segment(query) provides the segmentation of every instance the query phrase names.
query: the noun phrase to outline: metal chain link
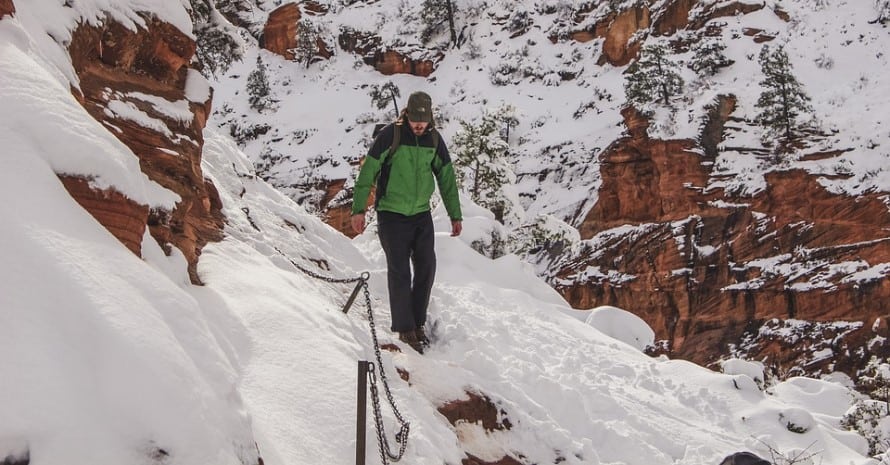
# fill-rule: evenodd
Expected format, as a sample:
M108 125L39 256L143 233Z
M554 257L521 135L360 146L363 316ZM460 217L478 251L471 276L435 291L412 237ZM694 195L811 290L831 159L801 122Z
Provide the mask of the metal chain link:
M403 458L407 446L410 426L396 406L385 372L377 334L368 282L370 274L364 271L358 278L334 278L321 275L301 266L287 256L279 249L274 248L295 267L302 272L314 278L331 283L358 283L364 294L370 330L378 369L375 370L373 364L369 365L368 375L371 381L370 386L379 450L383 465L387 465L389 461L398 462ZM396 443L399 444L399 450L397 454L392 452L385 430L379 395L377 371L379 370L379 378L388 402L400 426L400 430L395 436Z
M370 277L369 273L365 272L359 277L355 278L334 278L321 275L303 267L290 258L278 248L273 246L278 253L290 262L295 268L311 277L330 283L355 283L363 280L366 281Z
M400 425L400 430L395 436L396 442L400 445L398 454L393 453L389 444L388 439L384 433L384 427L382 420L376 374L373 369L369 369L370 385L374 410L375 422L377 426L378 442L383 465L387 465L386 455L394 462L401 460L404 455L407 445L410 426L396 406L393 396L391 392L383 365L382 357L376 331L376 326L373 314L369 289L367 283L364 284L364 292L370 327L376 360L379 368L381 381L390 407Z

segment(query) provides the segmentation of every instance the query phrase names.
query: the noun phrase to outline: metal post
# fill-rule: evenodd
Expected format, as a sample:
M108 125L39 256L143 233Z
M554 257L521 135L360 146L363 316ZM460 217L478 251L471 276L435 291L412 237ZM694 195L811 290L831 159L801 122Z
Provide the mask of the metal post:
M367 381L370 362L360 360L358 363L357 403L356 456L356 465L365 465L366 451L366 421L367 399Z
M345 315L349 310L353 304L357 297L360 291L366 284L370 277L370 274L367 272L363 272L360 277L354 289L343 308L342 311Z

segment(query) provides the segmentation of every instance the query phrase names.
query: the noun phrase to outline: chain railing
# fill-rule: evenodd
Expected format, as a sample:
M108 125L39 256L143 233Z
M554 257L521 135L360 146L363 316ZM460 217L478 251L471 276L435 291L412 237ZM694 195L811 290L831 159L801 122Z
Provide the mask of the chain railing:
M371 273L364 272L357 278L335 278L322 275L300 265L285 255L278 247L274 248L298 270L311 277L330 283L340 283L344 284L357 283L342 310L345 315L358 297L359 291L363 291L377 368L373 364L369 364L367 369L373 409L375 426L382 465L400 461L403 457L407 446L410 426L397 407L389 385L384 366L377 333L368 281ZM382 385L384 394L399 425L399 430L395 436L395 440L399 447L397 452L393 452L388 437L385 433L385 427L381 406L379 388L378 384Z

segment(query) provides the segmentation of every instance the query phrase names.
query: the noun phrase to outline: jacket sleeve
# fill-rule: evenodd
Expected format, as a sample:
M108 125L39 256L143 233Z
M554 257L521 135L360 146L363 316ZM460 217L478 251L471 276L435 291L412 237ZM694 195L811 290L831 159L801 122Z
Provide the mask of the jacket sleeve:
M372 186L375 184L383 163L383 156L389 149L392 143L394 126L391 124L382 129L374 141L362 163L360 170L355 182L352 209L352 214L359 214L365 211Z
M459 193L453 165L446 145L443 139L440 137L433 165L433 171L435 175L441 196L445 205L448 214L451 220L462 221L462 215L459 198Z

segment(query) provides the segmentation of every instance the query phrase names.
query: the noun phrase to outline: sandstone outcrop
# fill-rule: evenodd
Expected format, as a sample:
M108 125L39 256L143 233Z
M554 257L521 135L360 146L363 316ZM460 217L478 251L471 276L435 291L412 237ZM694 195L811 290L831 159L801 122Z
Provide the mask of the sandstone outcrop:
M485 432L500 431L507 431L512 428L512 424L506 416L506 412L498 406L487 396L470 391L465 391L466 398L450 401L436 408L456 429L462 424L478 424ZM500 458L487 461L470 453L466 453L467 457L462 460L462 465L522 465L522 462L508 454L504 455ZM461 439L460 430L457 437Z
M325 223L347 236L352 238L358 234L352 229L351 222L351 209L352 205L351 190L344 190L346 179L337 179L328 182L324 185L325 193L320 203L323 207ZM369 197L369 205L373 205L374 201L374 188Z
M712 3L690 19L690 14L699 3L699 0L674 0L666 3L657 11L651 11L647 5L639 4L621 11L611 11L591 25L581 27L599 6L597 2L590 2L586 8L582 8L575 13L574 21L579 27L568 34L567 38L583 43L600 38L604 39L602 51L598 64L608 63L614 66L625 66L638 56L642 42L633 39L641 31L651 28L652 33L659 35L670 35L681 29L699 30L714 18L750 13L764 8L764 3L748 3L743 1ZM757 36L757 41L769 40L764 36ZM558 37L550 37L554 43L558 41ZM782 16L783 11L779 10L776 14Z
M15 12L15 6L12 0L0 0L0 19L8 15L13 16Z
M148 207L133 201L114 189L98 190L91 187L88 180L82 177L60 176L60 179L67 190L78 203L89 212L131 251L140 257L142 253L142 241L147 225L149 211Z
M270 13L263 31L263 47L268 50L290 60L294 60L294 54L290 51L296 47L298 23L302 16L299 6L295 3L288 3L277 8Z
M288 60L295 60L296 56L293 51L297 46L299 35L299 22L305 13L297 3L289 3L279 7L270 13L263 31L263 48L281 56ZM328 60L333 55L332 48L319 37L316 41L317 51L315 55ZM319 4L312 2L303 2L303 7L308 14L322 14L327 11Z
M640 30L648 28L651 23L650 12L647 6L643 5L621 11L613 12L598 21L592 28L575 31L570 34L570 38L579 42L587 42L599 38L604 38L602 55L598 64L608 63L614 66L625 66L636 57L639 51L641 44L637 42L630 43L630 39ZM586 14L582 10L576 18L579 22L585 18Z
M414 53L398 50L386 47L380 37L374 34L346 28L340 31L338 42L341 49L348 53L352 53L361 56L364 62L384 75L403 74L410 74L422 77L428 77L435 71L437 62L443 57L440 53L436 58L419 58L414 55L426 55L427 52L418 51Z
M422 77L427 77L431 75L435 69L434 61L425 59L414 59L396 50L386 50L375 53L368 64L372 66L382 74L386 75L403 74L410 74Z
M99 26L82 24L73 32L69 53L80 82L75 95L91 115L103 124L139 157L141 170L151 179L182 197L172 212L156 210L150 211L145 221L153 237L166 249L172 244L182 251L189 264L189 273L193 282L199 283L196 268L201 249L207 242L221 239L223 223L219 196L212 183L204 179L201 167L203 140L202 132L210 111L210 94L199 102L190 101L186 93L187 79L203 79L194 71L190 72L188 65L195 52L195 42L175 27L145 15L146 28L133 31L109 18ZM114 221L104 220L103 210L116 211L111 207L96 203L96 197L116 198L113 194L85 191L81 185L70 180L65 182L76 199L113 232L119 229ZM117 235L130 249L137 228L133 227ZM169 106L183 110L189 117L170 116Z
M875 193L854 198L829 192L814 175L799 169L768 172L765 189L752 197L731 196L720 189L708 189L719 134L734 105L728 96L716 104L699 143L691 140L657 140L647 137L647 119L628 108L624 113L628 136L613 143L601 156L602 183L597 203L580 222L581 238L591 239L584 250L564 260L550 282L577 308L611 305L631 310L648 321L671 354L705 365L726 353L730 344L738 345L745 334L756 337L761 326L770 320L819 322L848 321L862 324L846 336L850 342L873 341L856 347L855 356L843 363L852 375L874 355L886 357L890 352L886 319L890 314L890 281L885 274L890 262L890 214L883 198ZM750 353L777 355L774 341L765 336L763 348L751 346ZM787 369L802 360L770 359Z

